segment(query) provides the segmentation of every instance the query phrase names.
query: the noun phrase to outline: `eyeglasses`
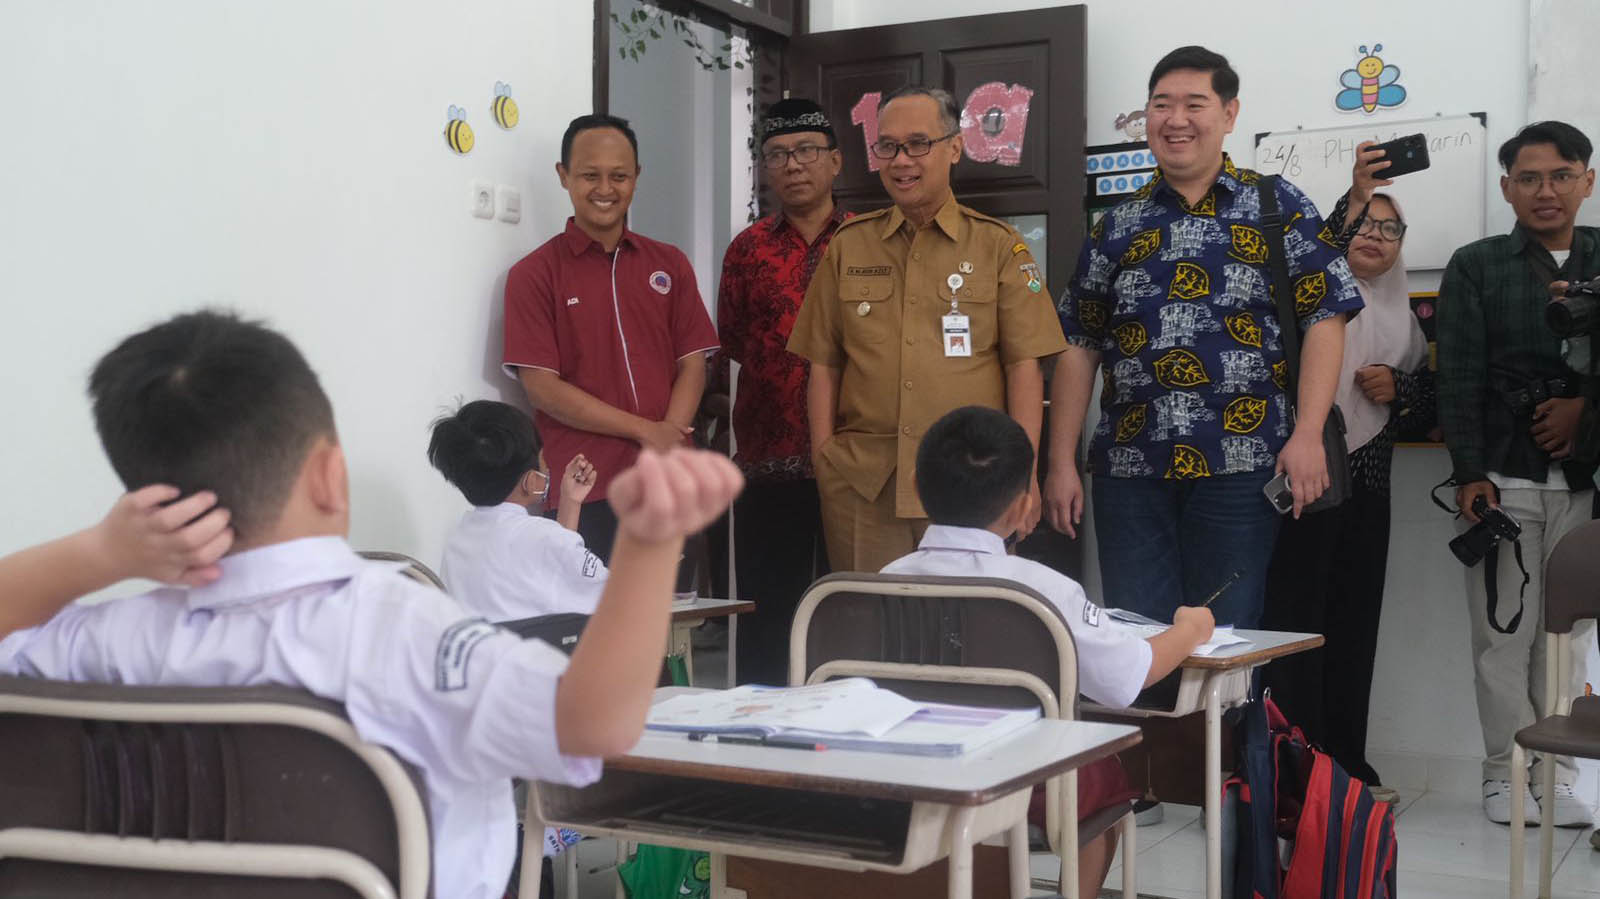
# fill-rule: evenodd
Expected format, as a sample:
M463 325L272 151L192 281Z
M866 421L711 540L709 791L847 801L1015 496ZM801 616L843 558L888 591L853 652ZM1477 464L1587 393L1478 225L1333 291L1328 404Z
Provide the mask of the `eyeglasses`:
M763 165L769 169L780 169L787 166L788 160L792 157L795 162L801 165L808 165L817 161L823 151L833 148L809 144L802 144L791 149L777 148L766 152L762 154Z
M1583 179L1585 172L1564 169L1546 174L1535 172L1524 172L1512 177L1511 181L1520 192L1526 194L1536 194L1542 189L1547 180L1555 193L1562 195L1571 194Z
M928 155L935 144L952 138L961 133L959 129L936 139L918 137L903 142L881 139L873 143L870 148L873 155L881 160L890 161L896 158L903 149L908 157L919 157Z
M1397 242L1402 238L1407 229L1407 224L1396 219L1366 218L1357 233L1362 236L1376 237L1389 242Z

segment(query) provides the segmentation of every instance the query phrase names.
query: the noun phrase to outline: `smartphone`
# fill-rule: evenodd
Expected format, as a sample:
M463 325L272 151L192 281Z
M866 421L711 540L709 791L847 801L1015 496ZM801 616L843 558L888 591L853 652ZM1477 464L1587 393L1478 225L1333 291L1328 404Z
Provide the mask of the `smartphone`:
M1293 510L1294 502L1294 497L1290 486L1287 471L1278 474L1264 486L1263 491L1268 500L1278 513L1286 514Z
M1386 154L1382 158L1390 162L1389 166L1374 173L1378 178L1389 179L1430 168L1430 161L1426 137L1422 132L1397 138L1388 142L1377 144L1368 150L1381 149Z

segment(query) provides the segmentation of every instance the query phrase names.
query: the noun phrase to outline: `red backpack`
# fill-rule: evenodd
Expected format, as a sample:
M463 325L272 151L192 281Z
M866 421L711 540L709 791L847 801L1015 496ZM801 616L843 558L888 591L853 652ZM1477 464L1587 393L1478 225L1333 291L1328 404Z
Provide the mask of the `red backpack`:
M1224 787L1224 894L1235 899L1395 899L1397 846L1392 806L1375 801L1364 783L1343 771L1328 755L1309 745L1300 729L1292 728L1268 696L1245 707L1239 727L1240 767ZM1233 849L1231 861L1226 855L1229 842Z

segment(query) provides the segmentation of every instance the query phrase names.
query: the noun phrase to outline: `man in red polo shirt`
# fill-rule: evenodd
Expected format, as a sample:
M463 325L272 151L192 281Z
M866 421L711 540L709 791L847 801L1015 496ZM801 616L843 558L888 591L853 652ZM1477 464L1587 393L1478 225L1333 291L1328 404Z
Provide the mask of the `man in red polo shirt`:
M806 407L807 362L785 347L812 275L845 213L834 204L831 188L843 164L834 131L822 108L808 99L784 99L770 106L762 122L762 166L767 183L781 201L781 210L752 224L734 239L725 254L718 296L718 330L723 350L714 366L712 396L728 393L730 360L739 362L737 400L731 415L737 450L734 458L748 483L734 510L736 568L739 596L758 602L756 611L740 620L738 671L740 682L787 683L789 626L801 594L827 567L816 482L812 467Z
M580 514L579 529L592 553L608 560L617 522L605 500L610 479L632 464L642 446L663 450L685 442L705 385L707 353L717 348L717 337L700 296L690 264L680 250L630 231L625 222L639 172L636 137L625 119L595 113L572 120L563 136L557 174L575 210L564 230L516 264L509 273L505 294L504 370L520 380L534 408L548 469L558 473L580 452L595 466L598 478ZM551 479L547 506L556 507L559 482Z

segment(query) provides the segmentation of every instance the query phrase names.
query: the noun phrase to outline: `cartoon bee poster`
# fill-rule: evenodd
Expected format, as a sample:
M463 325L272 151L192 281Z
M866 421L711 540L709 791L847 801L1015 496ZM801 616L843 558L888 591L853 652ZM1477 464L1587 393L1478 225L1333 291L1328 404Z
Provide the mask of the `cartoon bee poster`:
M452 105L447 109L447 123L443 131L443 135L448 147L458 155L464 155L470 152L475 144L475 137L472 129L465 119L466 112L462 108Z
M1383 49L1383 44L1374 44L1370 52L1364 44L1357 49L1361 56L1354 67L1341 73L1339 80L1343 88L1335 97L1335 105L1339 110L1351 112L1360 111L1370 114L1383 107L1394 107L1403 103L1407 95L1406 89L1397 83L1400 76L1399 67L1387 63L1378 55Z
M494 97L490 106L491 115L497 124L504 130L510 130L516 127L520 118L519 108L513 99L510 85L497 81L494 88Z

